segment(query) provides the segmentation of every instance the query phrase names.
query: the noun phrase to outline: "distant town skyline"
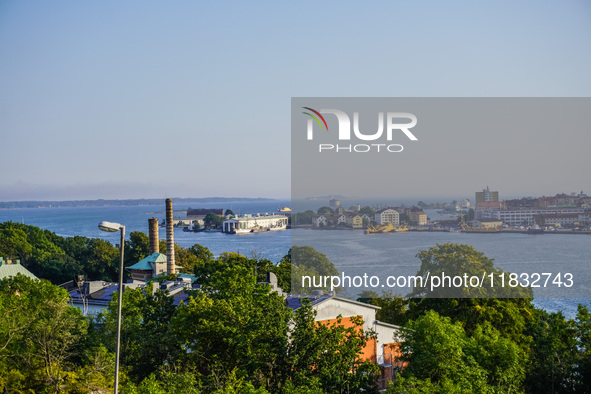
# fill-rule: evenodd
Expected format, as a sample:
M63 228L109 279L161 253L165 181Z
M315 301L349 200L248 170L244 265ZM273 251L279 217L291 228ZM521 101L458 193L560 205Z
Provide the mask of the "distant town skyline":
M531 1L470 2L466 1L406 3L379 1L366 5L338 2L309 3L315 12L307 12L302 3L186 3L174 5L134 1L126 2L3 2L0 6L0 49L5 60L0 66L0 201L112 199L221 196L290 198L290 97L591 97L590 77L591 4L583 1L541 2ZM400 196L428 195L431 189L444 196L472 195L488 184L503 196L540 195L591 189L591 181L577 177L538 177L527 183L501 177L507 170L501 167L498 178L467 179L460 185L444 181ZM556 139L538 138L534 148L546 159L551 159ZM475 133L452 149L474 149L476 143L488 137ZM569 141L576 150L589 141ZM570 159L584 165L582 156Z

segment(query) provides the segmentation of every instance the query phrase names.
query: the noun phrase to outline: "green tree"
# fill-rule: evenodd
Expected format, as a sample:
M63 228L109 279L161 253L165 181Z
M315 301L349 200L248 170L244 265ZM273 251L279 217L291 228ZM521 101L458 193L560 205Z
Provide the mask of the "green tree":
M21 275L0 280L0 355L0 381L11 390L31 390L35 392L41 392L49 390L57 392L69 384L69 370L73 369L76 350L87 330L87 324L78 309L68 305L69 294L63 289L53 285L49 281L32 279Z
M450 318L440 316L435 311L429 311L415 321L410 321L408 325L401 329L402 348L403 360L409 363L400 375L404 378L389 392L407 392L405 385L417 385L417 380L419 384L432 385L433 392L486 392L486 372L467 351L470 347L471 341L466 335L460 323L452 323Z
M195 244L189 248L191 253L196 256L199 261L204 262L213 260L214 256L212 252L206 247L203 246L199 244Z
M363 217L362 222L362 224L363 228L367 228L370 224L370 220L366 217Z
M379 306L381 309L376 312L376 318L381 321L384 322L397 325L402 325L406 323L408 319L406 313L408 310L408 300L404 298L399 294L393 294L392 291L384 291L381 297L375 292L366 290L361 293L357 299L357 301Z
M154 284L150 283L145 289L126 289L123 295L121 340L121 360L122 368L132 380L138 383L152 373L156 373L162 367L175 361L182 350L172 331L170 321L175 312L174 298L169 296L166 290L154 289ZM106 312L100 317L98 323L102 325L102 340L109 350L114 351L116 342L117 310L118 297L115 291Z
M50 257L57 254L64 254L63 250L52 242L48 237L46 232L37 227L28 225L11 222L0 223L0 255L20 259L23 264L34 272L36 266Z
M62 249L67 256L69 256L83 266L88 256L89 243L90 239L86 237L81 236L67 237L60 237L52 233L54 236L51 240Z
M289 260L291 263L291 275L292 279L291 288L292 292L297 292L315 290L311 288L307 288L308 282L305 289L302 284L302 278L305 276L313 277L314 276L329 276L338 275L338 272L333 263L323 254L308 246L299 247L294 245L288 252ZM328 291L328 286L325 286L321 288Z
M228 209L227 209L224 214L224 216L228 216L232 217L236 216L234 212L232 211L234 210Z
M295 226L300 225L305 225L312 224L312 220L315 215L314 211L310 210L306 210L308 211L298 213L294 213L290 216L291 224Z
M409 317L416 319L428 310L435 310L445 316L452 318L456 322L462 322L470 336L477 325L488 321L503 335L518 343L522 343L526 347L528 339L523 336L526 322L531 316L533 308L531 304L532 296L531 289L518 287L510 289L490 290L490 279L488 275L492 272L496 279L503 272L494 266L494 261L472 247L468 245L448 244L439 245L418 253L417 257L421 260L421 268L416 274L423 277L442 276L444 272L446 276L477 276L481 278L485 274L485 280L482 288L465 287L449 289L440 288L431 291L429 287L415 288L410 294L411 299L409 303ZM496 296L501 298L477 298Z
M586 306L579 304L578 307L578 312L575 321L575 328L576 336L578 339L577 348L579 351L579 356L576 368L577 375L579 376L578 388L582 393L586 389L588 393L591 386L591 314L589 310Z
M84 270L89 280L96 280L117 281L119 268L119 263L120 253L119 249L114 246L109 242L98 238L87 239L87 248L84 261Z
M214 213L208 213L204 219L204 223L206 228L217 228L221 226L223 222L224 219Z
M492 327L490 323L486 322L482 325L479 325L474 332L468 345L467 351L486 372L487 384L500 392L521 392L525 377L526 367L528 363L528 352L524 349L508 338L502 336L499 331Z
M129 241L125 241L125 265L127 266L132 265L143 259L149 255L149 237L145 233L137 231L129 233Z
M291 277L292 273L291 266L291 254L288 252L274 268L273 271L277 277L279 287L283 289L283 291L287 293L291 293Z
M315 321L316 312L312 309L309 300L303 300L302 306L295 311L293 319L293 329L290 334L290 339L287 351L289 372L289 378L296 387L311 387L320 386L324 392L373 392L377 391L376 381L377 365L370 362L361 360L361 351L369 339L374 337L374 333L363 331L363 320L352 318L353 325L346 327L340 317L334 322L327 324L319 323Z
M182 267L182 272L187 273L193 273L195 267L199 262L198 258L193 254L190 248L185 248L175 243L174 245L175 255L176 264Z
M0 254L3 256L21 259L21 261L25 262L29 260L32 254L33 246L28 242L26 233L22 229L7 227L9 228L0 228Z
M75 275L84 274L84 267L77 261L73 258L65 254L54 254L48 256L42 261L30 267L31 271L34 271L36 276L46 279L55 284L61 284L72 280Z
M227 377L234 371L238 379L248 379L255 387L278 388L285 377L285 351L287 344L287 328L291 313L289 309L285 307L283 298L275 293L271 293L268 286L257 284L251 270L238 264L212 274L209 280L203 287L203 291L197 293L185 303L179 306L173 322L176 334L182 341L183 346L189 350L184 356L183 364L190 365L203 373L205 384L211 391L223 388Z
M575 323L571 320L567 321L561 313L549 313L538 308L534 313L534 318L529 323L525 333L534 339L531 344L530 363L528 367L526 383L526 391L530 393L565 392L576 392L578 379L577 366L579 359L579 353Z
M333 209L327 206L323 206L317 210L317 214L319 215L328 214L326 213L330 214L334 213Z
M367 206L364 207L362 207L359 212L361 214L365 214L369 216L370 218L375 216L375 212L371 207Z

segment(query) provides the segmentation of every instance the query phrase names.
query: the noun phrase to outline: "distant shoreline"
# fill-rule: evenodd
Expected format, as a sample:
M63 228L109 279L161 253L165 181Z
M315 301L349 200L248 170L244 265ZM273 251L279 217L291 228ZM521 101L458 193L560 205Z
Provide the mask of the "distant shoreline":
M158 198L156 199L133 199L111 200L102 199L92 200L47 201L20 201L0 202L0 210L13 209L38 208L53 208L76 207L103 207L126 206L149 205L163 205L165 198ZM276 199L268 198L223 197L208 197L204 198L173 198L174 203L218 203L241 202L254 202L277 201Z

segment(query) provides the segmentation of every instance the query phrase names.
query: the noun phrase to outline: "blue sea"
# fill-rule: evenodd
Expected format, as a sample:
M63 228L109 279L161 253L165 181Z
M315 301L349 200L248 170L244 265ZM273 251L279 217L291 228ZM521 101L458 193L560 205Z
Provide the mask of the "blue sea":
M469 244L495 260L495 264L505 270L514 272L523 270L543 272L560 269L560 263L567 267L577 266L579 287L576 297L564 298L559 294L538 294L534 303L550 312L562 311L567 318L574 318L578 302L590 305L591 273L591 236L577 235L475 234L453 233L419 233L413 232L367 236L359 231L323 231L298 229L275 232L235 235L219 233L193 233L177 228L175 232L175 242L184 247L200 244L209 248L216 256L223 252L237 252L249 257L265 258L278 263L294 242L297 246L309 245L326 254L340 272L345 271L352 274L368 269L383 275L393 270L398 273L415 274L421 262L415 256L419 251L443 243L449 242ZM103 220L121 223L126 226L127 237L133 231L148 232L148 218L155 217L164 220L164 199L161 205L106 207L51 208L39 208L0 210L0 222L11 221L37 226L65 237L77 235L104 239L116 244L119 240L118 233L101 232L96 225ZM216 208L231 209L237 214L273 213L280 207L291 205L289 201L274 200L269 201L174 204L174 211L180 211L189 208ZM355 256L373 256L371 267L355 265ZM432 218L438 216L434 211L426 213ZM185 216L185 212L176 212L175 217ZM165 239L165 231L161 228L160 238ZM347 294L353 298L356 294Z
M163 224L165 207L164 199L160 205L57 208L35 208L0 210L0 222L10 221L28 224L52 231L63 237L82 236L108 240L115 244L119 242L120 233L109 233L99 230L98 223L103 220L119 223L126 227L126 240L133 231L148 233L148 218L156 217ZM260 258L265 258L277 263L289 250L291 243L290 230L285 231L239 235L230 235L217 232L205 233L183 232L181 228L175 228L174 241L181 246L186 247L198 244L208 247L217 256L223 252L237 252L249 257L254 253ZM193 208L213 208L230 209L237 214L272 213L285 206L289 206L289 201L274 200L267 201L208 203L175 204L173 200L174 217L186 216L186 212L175 212ZM160 240L166 237L165 229L160 228Z

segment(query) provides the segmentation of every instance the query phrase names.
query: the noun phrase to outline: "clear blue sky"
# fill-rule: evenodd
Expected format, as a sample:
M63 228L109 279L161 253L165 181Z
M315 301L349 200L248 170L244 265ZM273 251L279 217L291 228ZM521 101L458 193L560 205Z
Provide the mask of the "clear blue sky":
M1 1L0 7L0 200L192 197L219 196L290 197L290 98L312 96L523 96L591 96L591 3L587 1L465 1L286 2L20 1Z

